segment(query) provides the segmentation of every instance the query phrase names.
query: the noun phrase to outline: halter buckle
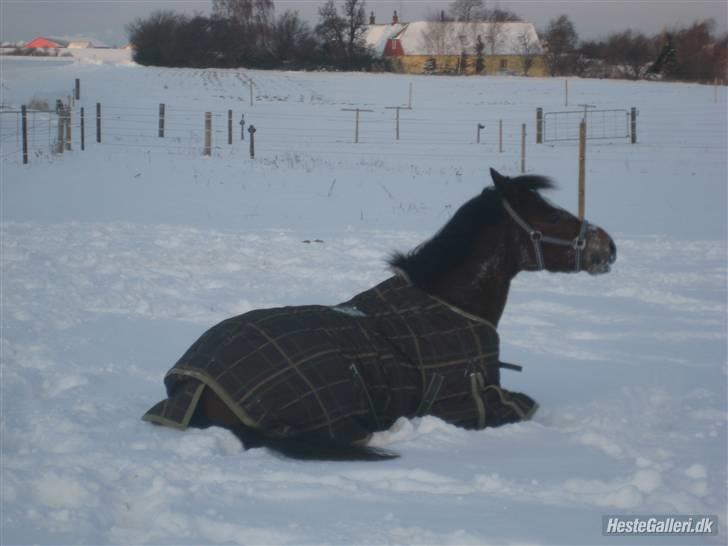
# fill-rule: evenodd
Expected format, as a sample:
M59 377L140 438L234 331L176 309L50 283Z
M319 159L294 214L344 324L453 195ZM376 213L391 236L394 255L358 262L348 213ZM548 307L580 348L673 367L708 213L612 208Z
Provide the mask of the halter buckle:
M573 247L577 250L584 250L586 247L587 242L586 238L580 237L578 237L574 239L573 243Z
M536 243L540 243L543 238L543 234L539 231L535 230L530 233L530 237L533 242Z

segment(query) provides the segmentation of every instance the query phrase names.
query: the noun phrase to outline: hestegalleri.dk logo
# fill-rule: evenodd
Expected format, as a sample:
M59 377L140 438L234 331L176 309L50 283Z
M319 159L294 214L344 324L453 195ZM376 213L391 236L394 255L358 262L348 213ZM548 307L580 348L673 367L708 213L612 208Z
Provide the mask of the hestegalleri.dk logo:
M718 518L714 515L606 515L602 517L602 535L646 535L683 536L687 535L714 536L718 535Z

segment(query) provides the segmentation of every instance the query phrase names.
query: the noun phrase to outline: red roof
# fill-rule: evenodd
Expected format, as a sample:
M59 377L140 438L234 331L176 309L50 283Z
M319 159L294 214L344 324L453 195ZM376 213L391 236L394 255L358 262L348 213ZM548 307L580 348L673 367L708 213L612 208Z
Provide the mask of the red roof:
M43 37L37 37L25 45L26 48L34 48L53 49L58 48L65 47L67 44L47 38Z

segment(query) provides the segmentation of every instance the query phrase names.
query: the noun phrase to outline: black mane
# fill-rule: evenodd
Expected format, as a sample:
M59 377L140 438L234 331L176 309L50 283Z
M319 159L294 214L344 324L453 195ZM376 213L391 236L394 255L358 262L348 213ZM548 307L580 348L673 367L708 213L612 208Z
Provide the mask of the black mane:
M477 196L468 201L460 207L449 221L430 239L407 253L396 252L387 260L391 268L403 271L414 285L427 290L454 267L463 262L471 251L482 227L498 225L504 213L501 194L493 187L488 187ZM508 180L517 191L538 191L555 187L552 181L545 177L533 175L524 175Z

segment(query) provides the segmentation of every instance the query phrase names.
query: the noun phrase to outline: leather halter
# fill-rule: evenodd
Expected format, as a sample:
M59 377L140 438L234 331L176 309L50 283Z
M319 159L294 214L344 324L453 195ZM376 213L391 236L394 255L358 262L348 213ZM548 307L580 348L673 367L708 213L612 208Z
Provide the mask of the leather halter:
M573 239L565 239L548 236L543 235L540 231L534 229L511 207L507 200L502 199L503 204L505 209L518 226L528 233L534 248L537 266L537 271L545 269L544 264L542 244L545 243L572 247L575 252L575 271L578 272L582 269L581 258L582 251L585 249L587 242L586 234L589 224L586 220L582 220L581 228L577 236Z

